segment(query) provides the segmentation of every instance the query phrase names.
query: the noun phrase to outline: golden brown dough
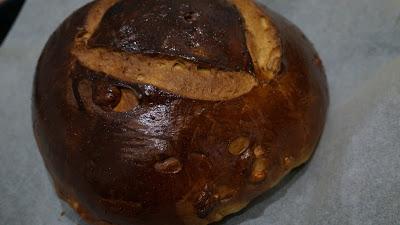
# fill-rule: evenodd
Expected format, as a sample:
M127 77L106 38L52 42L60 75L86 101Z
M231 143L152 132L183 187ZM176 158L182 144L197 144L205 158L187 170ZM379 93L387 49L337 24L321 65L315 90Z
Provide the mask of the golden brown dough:
M242 209L253 199L271 188L293 169L306 162L312 155L323 129L328 103L328 94L325 73L316 51L299 29L277 14L251 0L98 0L83 7L70 16L53 34L44 49L37 66L33 97L33 120L36 139L45 163L60 197L66 201L90 224L105 225L207 225Z

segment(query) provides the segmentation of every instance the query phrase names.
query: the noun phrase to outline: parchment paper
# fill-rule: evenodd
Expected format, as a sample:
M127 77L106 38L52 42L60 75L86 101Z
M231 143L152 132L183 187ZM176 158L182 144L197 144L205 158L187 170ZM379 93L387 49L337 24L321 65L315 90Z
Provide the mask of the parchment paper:
M263 0L265 4L282 14L299 26L312 41L319 52L325 65L330 86L331 102L327 125L316 154L308 165L296 171L278 187L259 198L243 212L224 221L221 225L279 225L289 224L310 225L333 224L400 225L400 0ZM61 203L55 195L34 141L30 116L31 87L37 59L50 34L67 15L84 4L87 0L28 0L13 29L0 50L0 225L65 225L84 224L65 204ZM65 210L67 215L60 215Z

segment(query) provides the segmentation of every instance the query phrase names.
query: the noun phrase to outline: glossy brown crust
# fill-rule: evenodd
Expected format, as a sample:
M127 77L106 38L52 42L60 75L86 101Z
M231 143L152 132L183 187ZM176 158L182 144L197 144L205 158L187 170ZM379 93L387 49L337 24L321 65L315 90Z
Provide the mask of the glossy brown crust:
M226 1L216 0L204 0L200 1L186 0L123 0L112 6L104 16L99 26L89 41L89 46L97 48L102 47L125 52L153 55L161 55L175 58L180 57L195 62L203 67L211 67L234 71L243 71L254 73L251 58L247 49L243 22L240 14L234 6Z
M44 50L37 67L33 97L33 120L36 139L47 168L61 197L72 205L82 216L93 224L142 225L200 225L219 220L226 215L240 210L251 200L272 187L286 174L309 159L320 137L324 123L328 102L327 84L323 68L317 54L310 43L296 27L280 16L267 9L263 10L277 30L282 49L282 60L281 71L271 81L259 85L243 96L227 101L203 101L185 98L159 89L151 85L127 83L88 69L81 65L71 53L75 40L84 24L85 17L92 4L88 4L70 16L51 37ZM104 110L93 102L95 95L104 92L92 87L100 82L134 91L139 100L139 105L125 113Z

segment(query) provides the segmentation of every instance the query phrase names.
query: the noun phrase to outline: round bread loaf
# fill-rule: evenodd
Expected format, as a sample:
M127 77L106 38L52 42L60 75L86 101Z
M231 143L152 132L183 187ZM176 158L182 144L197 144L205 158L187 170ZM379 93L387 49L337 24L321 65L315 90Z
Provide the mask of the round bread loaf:
M139 225L206 225L244 208L250 201L275 185L293 169L306 162L313 153L323 129L328 103L328 92L323 66L314 48L298 28L272 11L249 0L98 0L81 8L63 22L51 37L44 49L37 66L33 97L33 118L35 135L42 156L60 197L67 202L90 224Z

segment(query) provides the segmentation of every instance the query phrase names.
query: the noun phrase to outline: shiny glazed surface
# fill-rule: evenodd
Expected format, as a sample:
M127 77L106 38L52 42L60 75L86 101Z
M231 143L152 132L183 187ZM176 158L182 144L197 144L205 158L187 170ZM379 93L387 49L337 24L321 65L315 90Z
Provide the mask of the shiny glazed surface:
M292 169L305 162L311 155L322 132L328 101L327 87L322 64L312 46L300 31L286 20L267 9L263 9L278 31L283 53L281 71L270 82L261 82L247 94L228 101L204 101L181 97L148 84L128 83L86 68L79 63L70 52L79 33L92 3L82 8L69 17L51 37L44 50L37 67L33 98L33 113L35 134L42 156L61 197L69 202L86 219L95 224L181 225L186 224L205 224L219 220L226 215L240 210L252 199L270 188ZM152 57L166 55L175 57L229 70L247 70L252 67L243 38L245 31L235 8L226 1L204 1L216 8L221 7L227 15L219 20L204 21L206 30L221 26L228 35L217 41L206 35L204 42L199 41L205 53L200 58L193 54L191 46L183 45L173 52L170 48L162 49L160 40L154 40L153 45L141 38L142 48L131 48L134 41L128 39L128 44L122 43L127 40L112 30L119 27L113 23L119 24L132 17L136 7L122 0L115 6L124 5L123 11L108 12L105 17L111 21L103 21L88 45L98 45L133 53L152 53ZM170 30L177 38L170 39L176 44L185 39L180 31ZM196 1L178 1L172 8L187 4L204 6ZM143 38L155 32L143 26L140 33ZM187 29L186 25L175 29ZM237 18L236 24L230 18ZM244 52L243 58L238 57Z

